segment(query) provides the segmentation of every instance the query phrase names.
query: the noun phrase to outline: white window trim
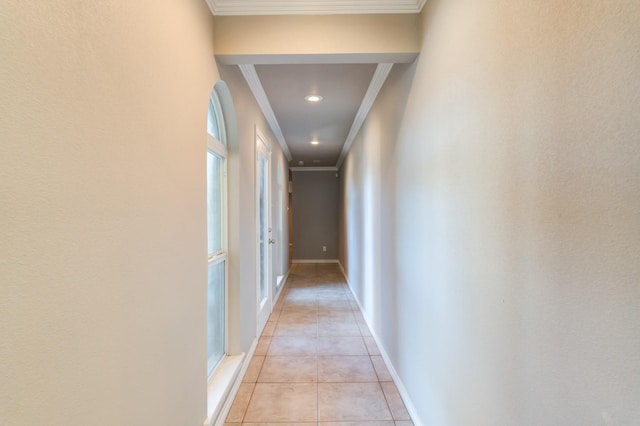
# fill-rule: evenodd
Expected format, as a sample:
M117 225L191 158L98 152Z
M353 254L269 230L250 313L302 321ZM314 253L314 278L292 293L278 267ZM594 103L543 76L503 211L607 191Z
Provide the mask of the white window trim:
M221 217L222 225L221 235L222 239L222 250L215 253L208 254L208 268L225 261L225 333L224 354L216 366L209 372L207 377L208 387L212 385L217 372L224 366L228 358L227 351L229 344L229 330L228 281L228 212L228 166L227 149L226 145L210 134L208 134L207 141L207 151L220 157L223 159L222 172L222 184L221 195L222 213ZM215 111L217 116L221 136L225 139L224 123L221 119L220 108L218 97L214 95L213 99L216 105Z
M229 214L230 202L236 203L236 192L230 193L229 182L229 170L236 170L237 164L237 158L229 158L229 143L227 130L231 124L233 130L236 125L236 117L229 91L227 85L221 80L216 83L211 95L209 106L213 111L212 118L223 124L218 126L218 132L219 140L209 134L207 140L207 148L210 153L217 154L225 159L223 171L224 177L222 200L224 204L222 219L224 223L222 232L223 246L222 252L211 254L208 258L208 262L226 262L225 279L225 353L219 363L207 377L207 418L203 425L208 426L222 426L224 419L229 411L235 395L240 384L240 378L247 369L250 358L246 353L235 353L230 356L229 349L230 343L235 345L238 336L229 334L231 327L230 320L236 317L228 309L236 305L230 304L229 285L232 271L229 265ZM248 353L252 354L258 339ZM233 233L233 241L238 237ZM229 109L222 109L223 104Z
M230 396L235 395L234 386L239 385L239 377L244 364L246 364L245 353L236 355L226 356L217 366L208 382L207 389L207 418L204 423L204 426L213 426L218 424L222 425L224 420L221 416L228 414L228 410L232 401L229 400ZM229 405L226 411L225 405Z
M209 100L213 102L214 109L214 113L216 117L216 120L218 124L218 130L220 134L220 140L217 139L211 135L208 136L218 142L222 141L227 142L226 131L226 127L221 105L220 100L217 94L214 94ZM224 146L224 143L221 144Z

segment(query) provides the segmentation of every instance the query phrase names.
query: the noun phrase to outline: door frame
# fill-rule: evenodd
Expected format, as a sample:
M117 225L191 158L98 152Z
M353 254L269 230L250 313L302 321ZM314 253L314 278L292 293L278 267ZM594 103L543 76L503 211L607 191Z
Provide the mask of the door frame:
M272 288L272 245L270 242L272 235L272 216L271 211L272 207L271 192L271 147L266 137L255 127L255 177L256 245L256 299L257 337L261 334L272 310L273 297ZM265 247L264 272L260 263L260 230L260 175L259 171L260 163L260 156L262 149L266 158L265 179L265 205L264 212L266 216L267 229ZM266 296L261 298L261 278L265 279Z

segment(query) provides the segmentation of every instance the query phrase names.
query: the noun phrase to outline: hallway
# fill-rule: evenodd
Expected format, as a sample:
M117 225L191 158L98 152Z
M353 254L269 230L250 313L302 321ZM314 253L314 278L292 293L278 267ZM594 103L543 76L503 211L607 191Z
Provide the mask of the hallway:
M6 0L0 10L0 93L0 426L187 426L320 424L445 426L640 425L640 1L250 0L121 1Z
M226 425L277 423L281 425L288 424L413 425L371 334L337 264L299 264L293 264L284 289L263 332L254 355L226 420Z

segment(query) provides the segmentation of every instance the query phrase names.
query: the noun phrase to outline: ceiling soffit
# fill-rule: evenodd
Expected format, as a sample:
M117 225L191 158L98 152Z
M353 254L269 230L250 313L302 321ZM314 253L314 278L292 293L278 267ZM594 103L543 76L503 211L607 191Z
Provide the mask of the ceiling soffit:
M206 0L213 14L220 17L215 26L216 56L222 63L238 65L285 155L292 165L319 167L339 167L358 133L394 63L413 61L419 52L419 33L416 19L426 0ZM319 83L326 88L318 93L325 97L324 106L314 105L314 114L303 112L310 109L303 101L305 95L313 91L313 85ZM293 90L296 82L304 87ZM311 145L312 140L319 140L319 145ZM350 68L354 72L349 83ZM345 71L336 73L334 67ZM316 72L308 72L315 68L322 71Z
M326 133L322 132L322 126L317 119L324 114L316 114L310 105L301 106L307 113L295 116L296 123L291 122L291 115L290 105L298 104L307 90L296 93L278 93L283 86L281 81L274 84L273 77L267 76L267 92L264 88L255 66L250 64L240 65L241 70L268 122L291 165L318 166L333 166L340 167L370 110L393 65L389 63L381 63L376 65L372 77L370 68L359 65L351 65L361 69L353 69L352 79L359 74L364 80L365 85L345 96L341 101L350 103L350 111L342 111L343 115L348 116L349 120L340 127L325 129ZM286 79L291 85L313 88L314 79L309 77L309 73L301 72L291 65L282 65L278 67L270 67L272 72L281 72L288 75ZM269 97L275 100L276 109L272 107ZM319 141L319 145L313 145L309 142L315 139ZM324 84L330 83L331 78L325 78ZM280 119L287 127L280 128ZM331 90L319 94L328 94L331 98ZM343 67L346 71L345 65L333 65L333 67ZM324 111L325 118L332 113ZM366 85L366 91L362 97L362 91ZM263 67L263 74L269 74L264 72L268 68ZM278 118L274 109L279 110Z
M312 164L314 160L323 165L335 165L376 68L376 64L320 64L306 65L259 65L255 68L293 156L296 161L304 160L306 164ZM315 105L305 101L305 95L319 94L325 99ZM312 140L320 141L318 145L311 145Z

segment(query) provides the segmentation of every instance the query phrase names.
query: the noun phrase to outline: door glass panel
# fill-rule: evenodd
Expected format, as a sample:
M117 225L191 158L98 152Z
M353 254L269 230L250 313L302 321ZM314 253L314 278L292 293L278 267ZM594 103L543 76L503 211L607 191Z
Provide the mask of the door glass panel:
M223 159L208 151L207 156L207 218L208 240L208 253L211 255L222 251L222 195L221 191L222 185L222 169Z
M208 313L207 346L208 360L207 364L208 372L210 374L222 358L225 352L225 261L220 262L209 266L208 271Z
M259 228L260 242L259 246L260 258L260 299L262 300L267 297L267 282L265 274L266 268L266 253L268 241L267 220L266 213L266 184L265 180L266 176L266 159L263 155L259 155Z
M268 146L260 135L256 136L256 168L255 172L256 186L256 196L255 200L256 212L256 229L258 245L256 255L257 260L256 265L257 272L256 281L257 307L258 313L257 317L258 334L260 334L272 310L271 287L271 248L270 243L271 233L270 214L271 208L270 189L270 154Z

